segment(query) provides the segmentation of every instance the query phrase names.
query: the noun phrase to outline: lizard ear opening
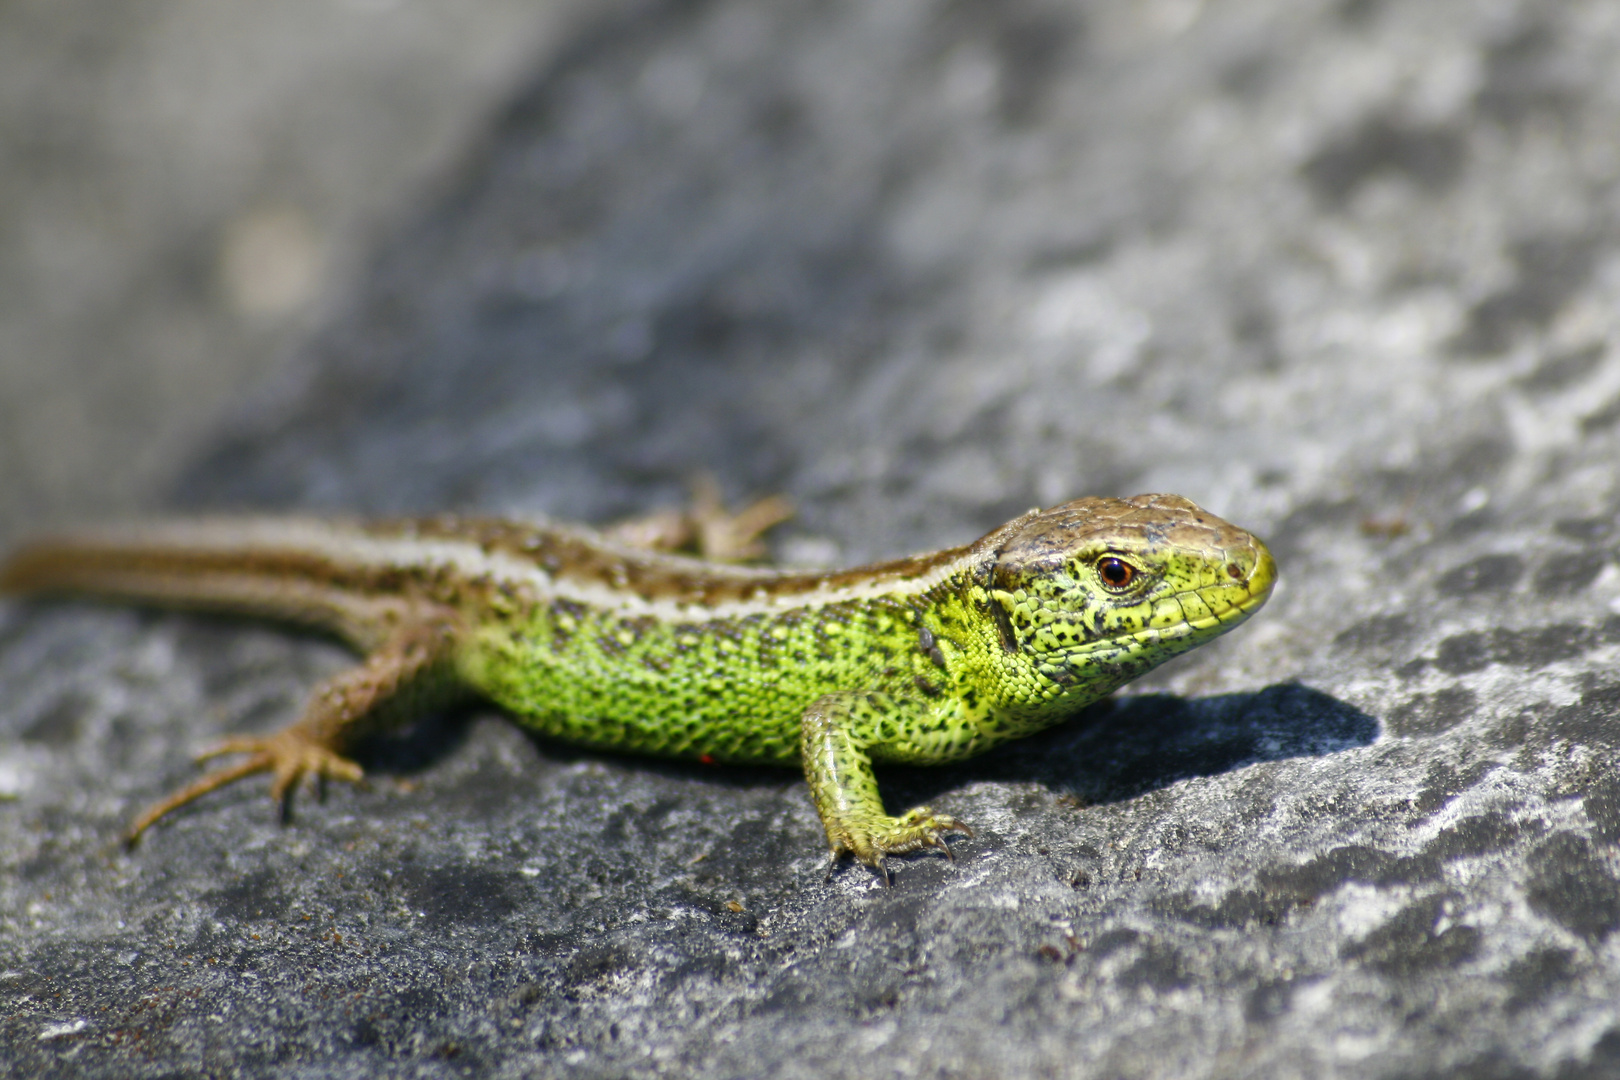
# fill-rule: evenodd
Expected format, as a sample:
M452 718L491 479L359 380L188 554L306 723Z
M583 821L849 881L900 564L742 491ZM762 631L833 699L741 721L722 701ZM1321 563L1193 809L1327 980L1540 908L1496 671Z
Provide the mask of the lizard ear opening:
M1020 649L1019 642L1006 607L998 597L998 590L987 590L987 598L984 605L996 628L1000 642L1007 653L1016 654ZM1007 595L1003 592L999 595Z

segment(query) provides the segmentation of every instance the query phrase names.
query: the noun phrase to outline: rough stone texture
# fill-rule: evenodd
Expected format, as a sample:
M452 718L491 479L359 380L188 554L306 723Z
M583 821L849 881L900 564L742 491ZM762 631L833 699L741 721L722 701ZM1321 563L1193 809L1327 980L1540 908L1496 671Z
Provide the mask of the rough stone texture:
M803 508L779 548L786 557L856 559L966 539L1024 507L1086 492L1180 491L1271 540L1285 578L1259 619L1065 727L956 768L885 773L891 804L926 801L977 826L956 863L908 860L891 890L853 869L824 882L817 822L793 776L615 758L533 741L493 714L441 717L367 752L375 787L303 802L285 829L248 784L181 814L128 856L108 845L133 808L191 775L183 752L220 732L282 724L342 650L260 626L76 606L0 608L0 780L15 799L0 811L0 1046L18 1075L565 1076L1596 1077L1620 1074L1620 569L1620 262L1613 242L1620 161L1620 10L1611 4L1135 0L863 3L715 0L661 4L584 39L511 104L449 193L384 246L351 302L195 461L173 503L390 510L467 507L600 518L675 499L689 471L715 469L734 496L782 489Z

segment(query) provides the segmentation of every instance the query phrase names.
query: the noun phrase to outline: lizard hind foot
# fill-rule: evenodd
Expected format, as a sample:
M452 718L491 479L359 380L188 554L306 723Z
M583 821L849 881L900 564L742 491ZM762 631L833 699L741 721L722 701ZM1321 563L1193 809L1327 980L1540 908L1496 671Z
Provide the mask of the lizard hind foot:
M792 503L778 495L758 500L734 514L725 508L719 486L713 475L704 473L692 478L691 506L683 510L666 510L620 522L602 530L609 538L632 546L654 550L685 552L719 562L750 562L765 558L769 551L762 538L767 531L795 515Z
M125 845L134 846L147 829L169 813L211 792L249 776L264 772L272 773L271 797L285 808L298 781L306 775L323 781L330 778L359 784L364 776L361 768L295 725L269 736L232 738L200 755L198 762L229 754L248 754L246 760L210 772L148 808L125 830Z

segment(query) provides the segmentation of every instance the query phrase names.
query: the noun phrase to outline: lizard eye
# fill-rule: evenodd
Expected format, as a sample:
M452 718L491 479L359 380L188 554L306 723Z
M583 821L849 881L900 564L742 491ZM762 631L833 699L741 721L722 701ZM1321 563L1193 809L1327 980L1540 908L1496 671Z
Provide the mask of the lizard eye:
M1116 556L1108 555L1098 559L1095 565L1098 576L1104 586L1112 591L1121 591L1129 587L1138 574L1136 568L1124 560Z

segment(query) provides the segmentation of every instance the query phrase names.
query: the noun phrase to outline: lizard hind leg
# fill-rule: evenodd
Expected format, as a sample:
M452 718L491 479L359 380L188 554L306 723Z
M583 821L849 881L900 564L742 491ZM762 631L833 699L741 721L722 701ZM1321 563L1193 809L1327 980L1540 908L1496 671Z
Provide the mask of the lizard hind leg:
M199 761L230 754L248 754L243 761L212 771L149 807L130 824L123 839L133 846L147 829L170 813L218 789L258 773L272 773L271 795L284 812L300 779L306 776L322 782L330 778L360 784L364 771L344 753L358 739L374 730L406 720L446 698L455 685L450 663L457 636L449 620L413 622L373 652L361 663L318 686L299 720L273 735L233 737L199 756Z

